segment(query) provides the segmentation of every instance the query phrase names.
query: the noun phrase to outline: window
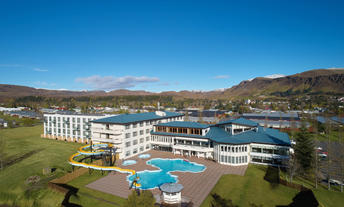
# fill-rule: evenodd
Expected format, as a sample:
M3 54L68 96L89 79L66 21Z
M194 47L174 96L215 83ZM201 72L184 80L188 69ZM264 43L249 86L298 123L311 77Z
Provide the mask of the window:
M134 140L133 143L133 145L137 145L138 144L138 140Z
M125 138L130 138L130 133L126 133L125 136Z
M245 156L245 163L247 163L247 156Z
M224 148L222 147L224 146L221 146L221 150L222 152Z
M236 157L236 163L238 163L238 157Z
M144 125L144 123L142 122L140 122L140 127L143 127Z
M137 131L136 131L134 132L133 133L133 137L137 136Z
M149 124L150 126L149 121L144 122L146 123L146 126L149 126Z
M232 163L235 164L235 157L232 157Z
M147 136L146 139L146 141L149 141L149 136Z
M235 150L233 146L232 149L233 154Z
M232 157L228 156L228 163L231 163L231 158Z
M140 143L143 143L144 142L144 138L140 138Z
M245 147L245 152L247 152L247 147Z
M224 162L224 157L225 156L221 155L221 162Z
M130 142L126 142L125 145L125 147L130 147L131 146Z
M140 130L140 135L143 135L144 134L144 130Z
M144 146L141 146L140 148L140 152L144 151Z
M238 152L238 147L236 147L236 152Z
M125 157L130 156L130 151L126 151L125 156L127 156Z
M134 125L133 123L133 128L137 128L137 123L135 123Z
M146 149L149 149L150 148L148 143L146 146Z
M125 124L125 129L130 129L130 124L126 125Z
M134 149L133 150L133 154L136 154L138 151L138 149L136 148Z
M149 132L149 129L146 129L146 134L150 133Z

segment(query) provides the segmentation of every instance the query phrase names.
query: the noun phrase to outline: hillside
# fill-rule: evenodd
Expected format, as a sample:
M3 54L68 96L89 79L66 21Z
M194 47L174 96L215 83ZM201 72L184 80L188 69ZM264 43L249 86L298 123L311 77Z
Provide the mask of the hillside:
M225 91L224 96L232 96L237 97L254 96L267 95L271 94L273 95L286 94L289 92L289 95L298 91L302 94L316 94L321 92L325 92L344 93L344 70L338 70L318 69L283 77L274 79L264 78L259 77L252 80L247 80L243 81L239 84Z
M17 98L27 96L60 97L76 97L85 96L92 97L103 96L152 95L171 96L181 98L204 99L221 98L226 99L230 98L243 97L274 96L282 96L305 94L314 95L329 92L340 93L344 93L344 70L324 69L316 69L288 76L275 78L266 78L258 77L254 79L242 81L241 83L225 90L201 91L186 91L186 90L178 92L172 91L168 91L157 93L140 90L135 91L123 89L107 92L99 90L89 91L50 90L33 88L31 87L14 85L0 84L0 101L10 98Z

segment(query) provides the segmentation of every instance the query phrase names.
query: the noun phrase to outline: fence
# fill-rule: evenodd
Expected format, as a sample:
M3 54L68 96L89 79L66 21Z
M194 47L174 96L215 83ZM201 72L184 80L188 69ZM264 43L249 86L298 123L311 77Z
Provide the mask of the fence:
M314 204L319 205L319 203L312 190L299 184L289 182L284 180L280 178L279 179L279 184L281 184L289 188L291 188L297 190L301 192L305 192L306 193L314 200Z
M61 205L61 206L65 206L69 203L68 202L70 195L70 190L63 187L59 185L64 184L65 184L75 179L89 171L89 168L80 168L59 178L57 178L48 182L48 187L51 189L61 193L65 194L65 197ZM98 165L102 166L103 165L103 161L102 160L98 160L91 163L94 165Z

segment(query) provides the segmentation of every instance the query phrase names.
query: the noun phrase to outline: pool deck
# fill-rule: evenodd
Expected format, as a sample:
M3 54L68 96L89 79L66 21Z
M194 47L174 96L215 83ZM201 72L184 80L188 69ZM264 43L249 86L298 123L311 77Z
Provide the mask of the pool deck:
M203 158L191 157L187 157L190 161L205 165L207 169L201 173L181 172L171 172L171 174L178 176L179 183L183 185L184 189L182 191L182 197L187 197L192 202L194 207L200 206L222 175L231 174L244 175L248 165L240 166L233 166L223 165L210 161L208 161ZM127 174L117 172L113 172L106 176L85 186L86 187L103 192L125 198L127 198L133 189L129 189L129 183L126 179ZM157 170L158 168L146 164L146 161L153 158L180 158L184 159L184 157L180 155L173 155L173 153L168 152L154 151L152 150L147 153L151 153L151 158L139 158L136 156L129 159L137 159L137 163L133 165L122 166L122 162L120 159L115 166L125 169L132 169L137 171L150 170ZM154 195L160 194L160 190L157 188L151 190Z

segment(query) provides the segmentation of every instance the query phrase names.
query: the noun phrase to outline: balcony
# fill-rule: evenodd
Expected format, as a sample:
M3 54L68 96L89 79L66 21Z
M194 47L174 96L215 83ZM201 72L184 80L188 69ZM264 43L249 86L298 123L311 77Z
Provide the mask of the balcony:
M78 131L81 129L78 127L74 127L73 130Z
M95 132L107 134L120 135L122 134L122 130L116 130L101 128L92 128L93 132Z
M106 138L93 137L95 136L91 137L92 141L97 142L111 143L114 144L122 144L122 140L124 139L120 139Z
M69 124L70 123L69 120L62 121L66 124Z
M214 149L213 148L205 147L197 145L189 145L179 144L175 144L177 145L173 145L174 150L175 149L186 150L196 151L207 152L213 152Z

